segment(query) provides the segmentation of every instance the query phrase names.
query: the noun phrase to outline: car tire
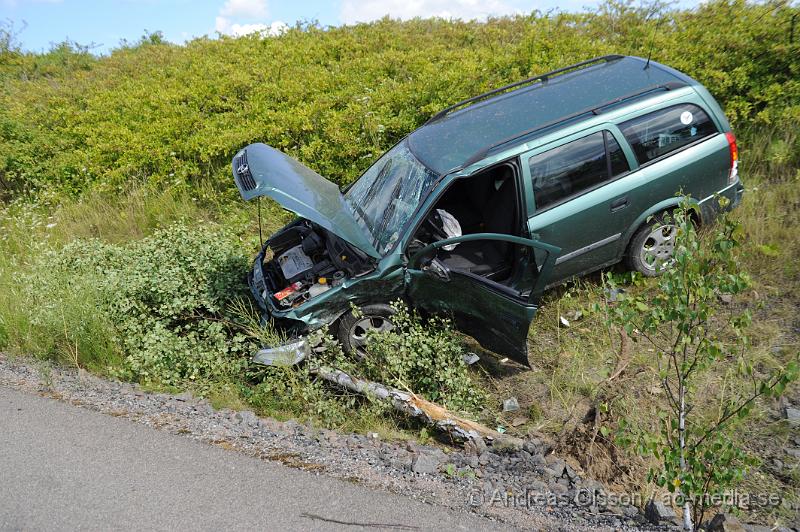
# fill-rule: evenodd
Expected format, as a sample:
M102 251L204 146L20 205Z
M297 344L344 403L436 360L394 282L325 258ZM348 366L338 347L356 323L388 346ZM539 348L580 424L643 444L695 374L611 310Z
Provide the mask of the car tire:
M631 239L626 254L626 264L630 270L638 272L647 277L654 277L660 275L669 264L673 253L677 228L673 223L667 222L663 213L655 216L639 228Z
M365 349L367 335L370 330L385 331L391 330L394 326L392 319L396 312L394 308L387 304L379 303L359 307L357 316L351 311L346 312L338 321L336 332L338 338L346 352L359 358L364 358L367 354Z

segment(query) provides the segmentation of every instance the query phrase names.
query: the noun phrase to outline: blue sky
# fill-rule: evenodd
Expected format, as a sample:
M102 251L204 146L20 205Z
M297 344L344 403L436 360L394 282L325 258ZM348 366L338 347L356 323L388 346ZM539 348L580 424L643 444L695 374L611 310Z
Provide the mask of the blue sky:
M600 0L334 0L330 1L306 0L292 2L273 0L0 0L0 22L12 24L18 40L26 50L41 51L49 48L50 44L69 39L83 45L94 44L93 51L101 54L119 45L122 40L135 41L146 32L161 31L167 40L180 43L197 36L221 33L236 35L254 31L279 32L284 25L292 25L299 21L317 20L323 25L336 25L373 20L386 15L404 19L416 16L439 16L468 19L549 9L574 10L597 5ZM680 5L690 7L697 4L697 0L681 0Z

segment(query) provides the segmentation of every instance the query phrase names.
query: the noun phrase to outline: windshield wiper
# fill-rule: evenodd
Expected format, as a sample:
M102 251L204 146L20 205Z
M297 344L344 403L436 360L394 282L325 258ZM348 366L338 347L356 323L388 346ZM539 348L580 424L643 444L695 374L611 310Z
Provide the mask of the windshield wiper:
M369 227L369 220L366 213L362 207L357 203L352 201L349 197L345 196L346 201L352 208L355 214L356 214L364 221L366 226Z
M390 220L396 210L397 198L399 190L403 183L403 179L398 179L394 187L390 196L392 200L390 204L386 210L379 230L378 235L383 235Z

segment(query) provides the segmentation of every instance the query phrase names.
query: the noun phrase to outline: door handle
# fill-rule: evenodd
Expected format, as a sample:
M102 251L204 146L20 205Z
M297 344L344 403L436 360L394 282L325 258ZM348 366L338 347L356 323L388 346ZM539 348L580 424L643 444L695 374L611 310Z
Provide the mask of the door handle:
M610 205L610 211L615 212L625 208L629 205L629 201L628 197L624 197L614 200Z

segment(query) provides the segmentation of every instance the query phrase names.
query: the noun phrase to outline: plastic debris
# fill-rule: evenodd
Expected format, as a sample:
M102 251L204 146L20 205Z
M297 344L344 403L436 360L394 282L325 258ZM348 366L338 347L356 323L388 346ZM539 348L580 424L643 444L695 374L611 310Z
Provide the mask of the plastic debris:
M476 363L480 360L480 358L477 354L473 353L469 352L471 353L466 353L463 357L464 362L468 365L472 365Z
M511 397L503 401L503 412L511 412L518 411L520 408L518 401L516 397Z

